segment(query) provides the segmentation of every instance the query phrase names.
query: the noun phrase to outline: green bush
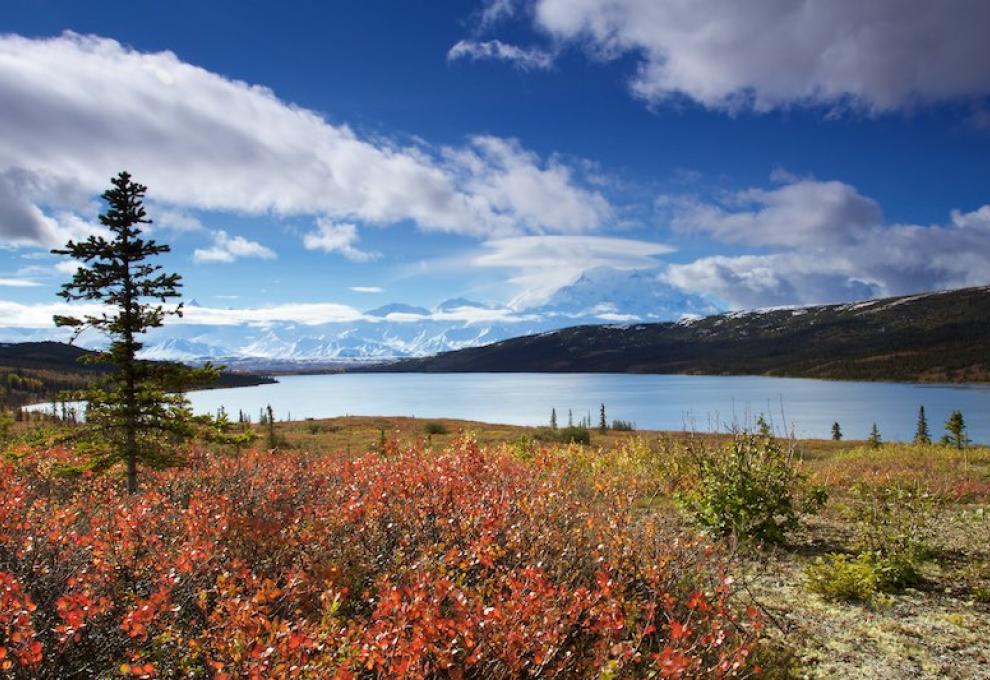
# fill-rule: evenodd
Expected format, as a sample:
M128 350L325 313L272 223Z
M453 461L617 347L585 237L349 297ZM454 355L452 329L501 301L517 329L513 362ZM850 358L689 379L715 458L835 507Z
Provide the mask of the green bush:
M635 431L635 425L631 421L627 421L619 419L612 420L611 429L615 431Z
M424 426L424 432L428 435L444 435L448 433L447 427L443 424L439 422L427 422Z
M843 554L829 554L827 560L819 558L804 569L808 588L828 600L841 601L872 602L879 592L893 593L918 584L921 580L917 564L903 555L887 556L869 552L862 552L854 556Z
M830 554L824 559L820 557L806 567L804 571L808 588L829 601L858 602L872 603L880 587L879 570L870 555L865 553L854 557L844 554Z
M879 588L888 592L917 585L921 582L920 565L930 554L929 542L934 526L934 517L938 510L939 500L920 487L897 484L876 485L858 484L852 487L852 495L845 508L845 515L856 524L854 546L863 554L871 556L879 571Z
M569 443L590 444L591 440L590 432L587 427L581 426L569 426L564 428L555 429L544 427L537 428L533 436L537 441L546 442Z
M721 535L733 534L770 542L782 542L787 531L797 527L799 510L815 512L825 500L823 492L817 489L814 494L807 494L806 479L798 470L793 458L793 447L784 447L772 435L747 433L735 436L729 445L693 452L694 468L689 489L677 495L678 504L703 527L713 533Z

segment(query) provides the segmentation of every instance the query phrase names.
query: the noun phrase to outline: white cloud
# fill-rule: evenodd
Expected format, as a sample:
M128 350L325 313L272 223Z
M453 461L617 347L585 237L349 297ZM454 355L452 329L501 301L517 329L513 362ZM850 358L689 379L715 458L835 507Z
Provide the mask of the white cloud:
M181 232L198 231L204 227L198 218L183 211L174 209L163 209L154 212L154 226L161 227L174 231Z
M317 221L317 231L304 234L303 241L304 247L309 250L321 250L325 252L336 252L355 262L367 262L379 258L381 253L370 251L365 251L357 248L355 244L359 241L356 224L348 223L336 223L320 217Z
M230 236L223 230L213 231L213 243L211 247L202 249L198 248L193 252L193 259L197 262L216 262L229 263L241 258L275 259L277 254L269 248L257 242L248 240L241 236Z
M354 292L363 293L376 294L385 292L384 288L377 286L353 286L349 289Z
M498 22L504 18L510 17L514 15L520 0L486 0L480 14L480 23L482 28L488 27Z
M198 306L185 306L183 318L169 317L166 324L235 326L240 325L262 326L277 322L286 322L309 325L362 322L381 323L382 317L368 316L351 306L334 303L290 303L274 306L235 309ZM66 303L62 302L29 304L0 300L0 328L53 328L52 315L98 315L106 310L101 305L90 303ZM434 312L428 315L404 314L389 314L385 320L399 322L417 322L426 320L470 323L481 322L514 322L535 319L531 316L521 315L507 308L481 308L463 307L452 310Z
M761 246L797 246L827 243L832 244L853 242L865 231L882 224L882 211L876 202L859 194L854 187L840 181L793 180L781 187L768 190L753 188L730 195L722 205L696 201L667 200L676 209L671 226L682 232L703 231L722 241ZM781 179L780 172L774 176Z
M990 94L990 4L984 0L804 0L746 0L534 0L535 23L559 39L581 43L603 58L629 53L639 58L639 67L630 84L634 94L652 103L684 95L712 109L752 108L759 111L795 104L861 107L876 113L923 103Z
M514 272L508 281L520 290L508 305L516 310L542 303L561 287L571 284L584 272L599 267L610 267L621 270L650 269L658 266L657 256L673 252L673 248L664 244L628 239L590 236L528 236L491 240L484 243L485 251L471 259L474 266L508 269Z
M497 40L482 41L460 40L451 47L447 55L448 62L466 58L472 61L487 60L506 61L523 70L542 69L549 69L552 65L555 57L552 53L536 48L523 48Z
M184 62L171 52L140 53L110 39L67 33L52 39L30 39L12 35L0 36L0 190L0 240L10 243L50 245L64 240L63 227L37 206L71 202L66 211L80 214L80 196L91 198L106 187L108 179L124 167L149 188L148 199L175 210L232 211L245 214L312 215L336 221L387 225L409 219L422 229L486 237L534 232L558 232L600 227L611 211L602 195L580 184L560 160L545 162L503 139L504 153L496 153L497 140L476 140L461 148L401 146L388 141L364 139L345 125L334 125L315 112L282 101L266 88L233 80ZM505 187L522 175L554 190L554 198L568 207L564 215L553 202L538 203L527 193Z
M54 266L54 270L59 273L63 274L74 275L81 265L78 261L72 260L63 260L58 262Z
M775 190L747 189L717 205L698 202L670 203L676 212L672 222L680 228L700 230L729 243L744 243L772 251L768 253L705 257L689 263L668 266L664 279L682 289L715 295L737 308L789 304L810 304L990 284L990 204L968 213L953 211L947 224L926 226L884 223L878 205L845 183L798 180Z
M543 163L533 154L522 148L518 142L490 136L475 136L469 147L462 149L447 149L445 154L449 162L460 169L464 187L473 197L516 225L514 230L494 230L491 235L506 236L522 231L539 233L550 232L570 233L592 231L612 218L612 208L600 194L580 194L573 191L573 170L556 158Z
M18 278L0 278L0 287L36 287L41 285L41 284L30 279Z

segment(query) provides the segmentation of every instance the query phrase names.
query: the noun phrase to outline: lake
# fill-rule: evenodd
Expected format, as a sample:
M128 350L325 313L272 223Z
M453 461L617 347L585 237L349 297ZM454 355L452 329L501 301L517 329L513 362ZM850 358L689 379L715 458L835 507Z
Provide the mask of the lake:
M194 392L189 395L196 413L213 413L222 405L234 419L241 409L257 422L259 410L271 403L277 419L321 418L346 415L413 416L423 418L452 418L522 425L547 425L553 407L560 425L566 425L570 409L575 422L588 415L596 426L600 404L605 403L609 423L614 418L635 422L638 429L714 431L733 425L751 426L758 414L765 414L777 431L794 431L799 438L828 438L833 421L839 422L846 438L864 439L875 421L885 441L912 439L919 405L925 406L932 438L939 438L951 410L962 410L972 441L990 444L990 386L961 386L827 381L791 378L608 374L483 374L348 374L281 376L277 384Z

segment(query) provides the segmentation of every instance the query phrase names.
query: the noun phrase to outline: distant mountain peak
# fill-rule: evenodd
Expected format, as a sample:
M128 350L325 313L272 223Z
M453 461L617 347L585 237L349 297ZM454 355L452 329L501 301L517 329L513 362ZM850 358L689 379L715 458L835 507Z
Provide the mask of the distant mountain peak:
M607 267L598 267L586 271L573 283L559 289L544 303L532 310L537 312L563 314L577 318L584 317L599 318L603 320L617 320L620 316L630 320L634 318L658 321L677 320L686 315L709 315L722 311L721 307L705 297L685 292L661 280L655 271L623 270Z
M365 312L366 315L376 317L386 317L390 314L396 313L403 314L413 314L427 316L430 314L430 310L421 307L400 303L390 303Z

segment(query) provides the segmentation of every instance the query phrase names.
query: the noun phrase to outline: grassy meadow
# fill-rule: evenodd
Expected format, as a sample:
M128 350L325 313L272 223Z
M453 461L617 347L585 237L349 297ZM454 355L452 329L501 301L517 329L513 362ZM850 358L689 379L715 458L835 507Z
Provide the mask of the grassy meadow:
M255 425L259 437L250 445L189 445L183 466L143 473L141 494L126 496L116 468L101 474L86 470L72 446L53 445L45 424L14 423L6 438L0 478L0 670L4 677L509 678L772 677L981 678L990 661L990 449L835 441L786 441L761 433L722 435L591 430L586 444L561 431L450 420L347 417Z

